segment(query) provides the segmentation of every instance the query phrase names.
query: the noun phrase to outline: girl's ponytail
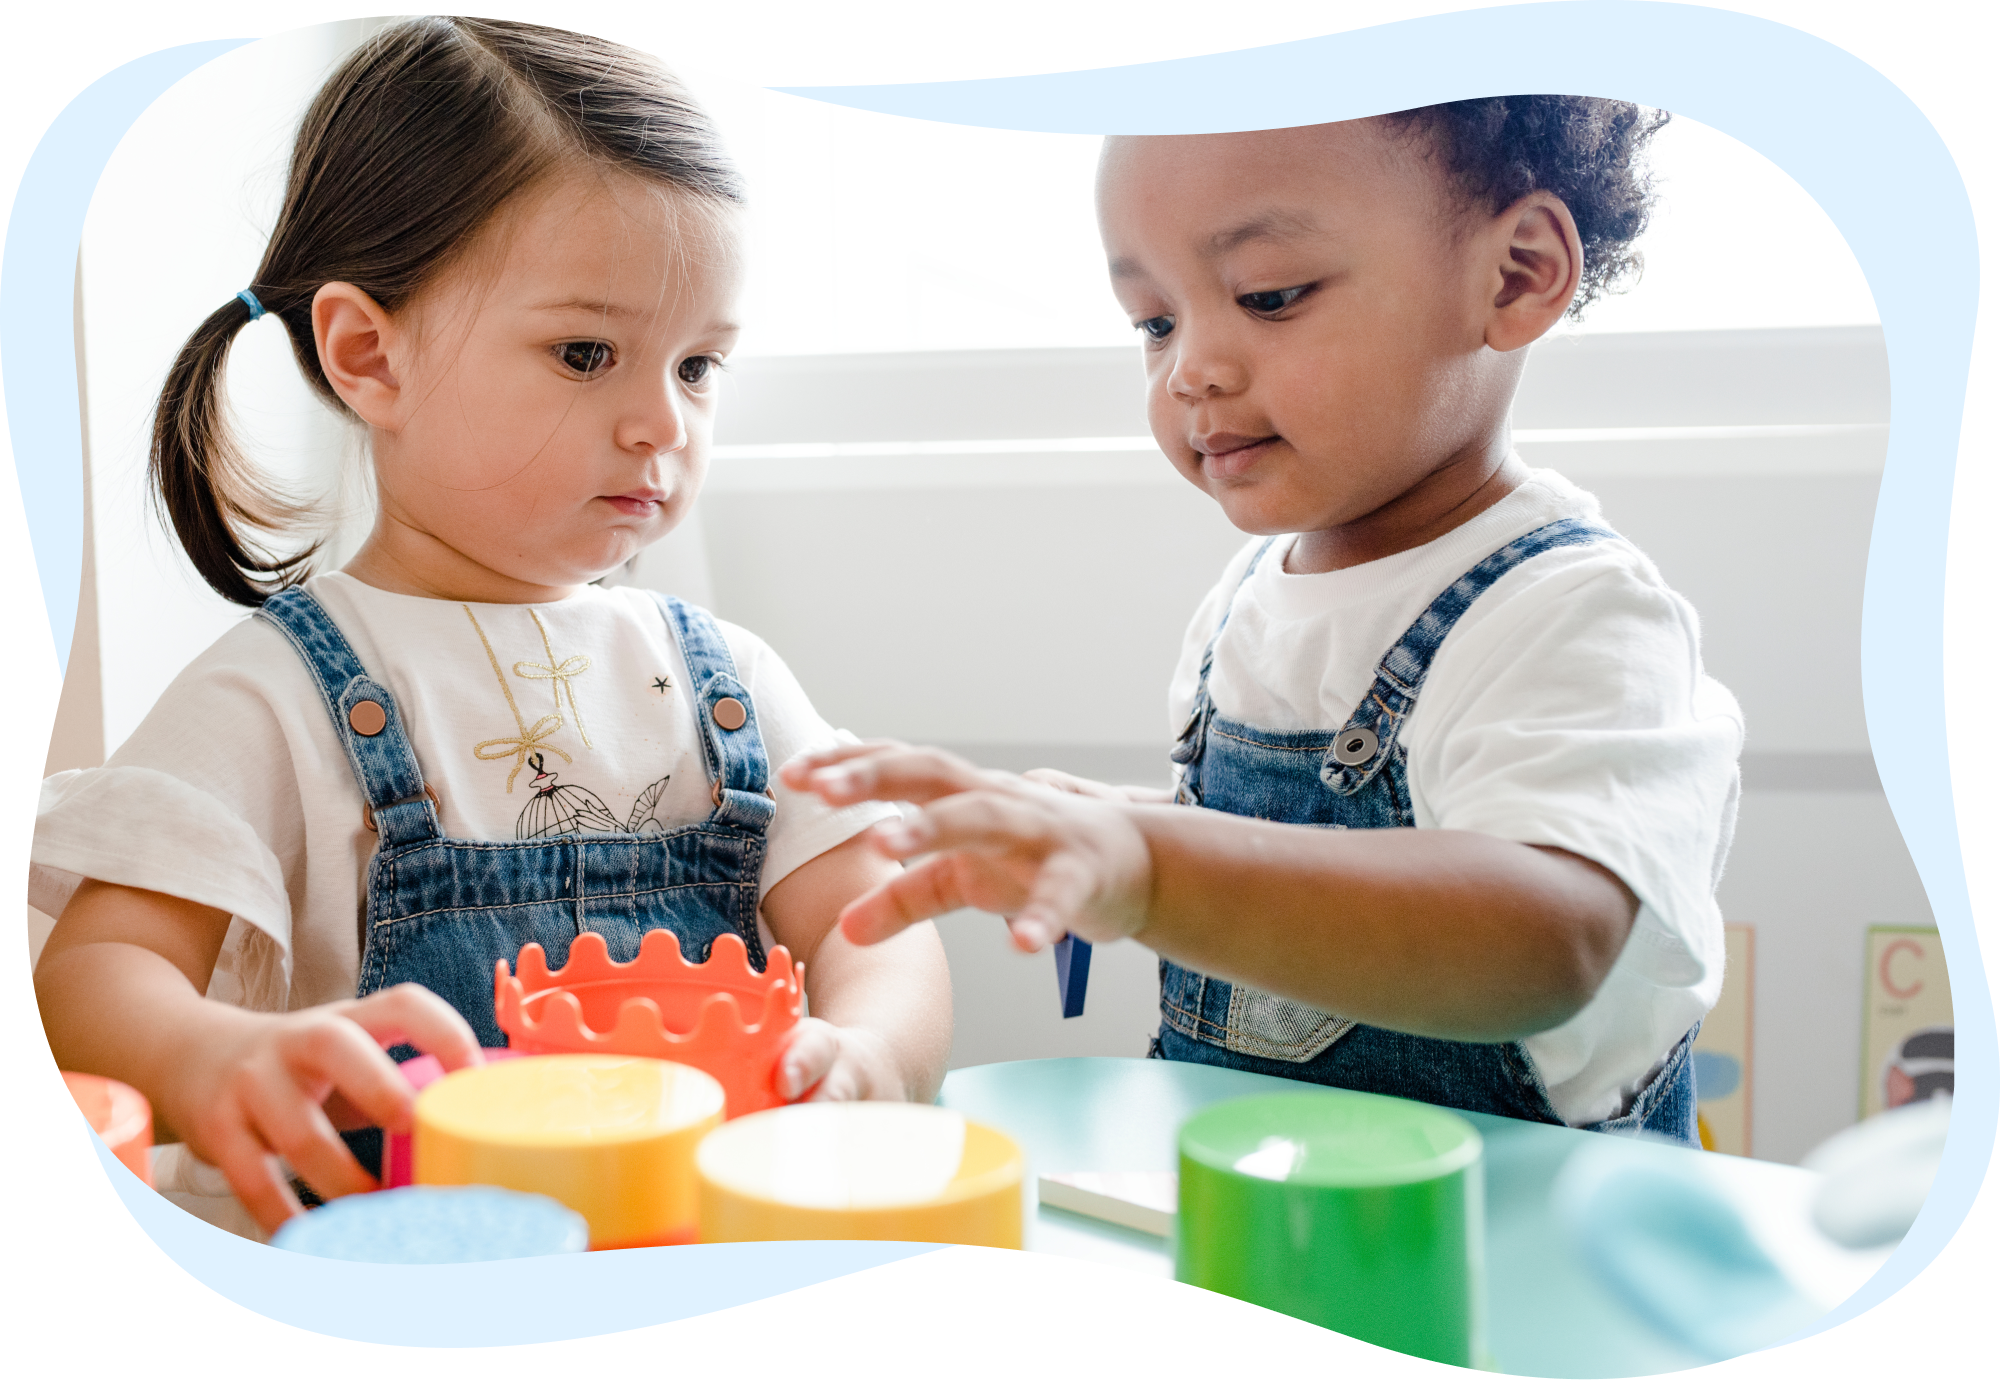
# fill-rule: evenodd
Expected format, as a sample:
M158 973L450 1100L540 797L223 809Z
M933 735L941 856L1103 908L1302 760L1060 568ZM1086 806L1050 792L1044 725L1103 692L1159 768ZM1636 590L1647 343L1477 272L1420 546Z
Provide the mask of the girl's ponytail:
M389 313L401 310L518 193L578 163L624 174L708 203L741 202L742 187L706 116L674 78L644 54L592 37L522 24L434 16L396 24L375 35L342 64L312 101L295 143L282 209L251 289L267 313L282 320L305 380L330 408L347 411L320 368L311 317L315 294L327 282L353 283ZM250 607L309 576L319 543L292 550L285 539L311 511L270 490L231 436L223 388L227 355L238 330L254 318L249 301L239 297L210 315L187 340L168 375L154 420L150 472L157 502L196 569L223 597Z
M272 494L235 441L229 425L224 388L227 356L239 329L254 319L249 305L239 296L207 317L185 343L169 371L154 417L149 470L155 499L193 565L211 587L230 601L254 607L301 576L320 547L317 542L291 555L277 555L246 533L277 535L307 513L304 507Z

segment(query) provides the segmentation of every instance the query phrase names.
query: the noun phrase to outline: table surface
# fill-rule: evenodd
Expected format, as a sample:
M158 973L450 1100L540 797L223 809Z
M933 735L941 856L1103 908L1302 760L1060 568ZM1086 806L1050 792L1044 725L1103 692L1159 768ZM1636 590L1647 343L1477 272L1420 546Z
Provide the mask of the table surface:
M1485 1139L1488 1348L1502 1371L1556 1377L1604 1377L1655 1374L1700 1365L1708 1359L1656 1328L1590 1271L1550 1203L1550 1190L1564 1164L1580 1147L1614 1145L1619 1156L1670 1156L1682 1168L1694 1154L1714 1187L1736 1206L1754 1235L1806 1295L1828 1309L1861 1284L1888 1253L1840 1251L1812 1232L1807 1214L1817 1176L1793 1167L1467 1112ZM1027 1157L1026 1248L1172 1277L1171 1245L1167 1240L1036 1203L1035 1176L1042 1172L1174 1170L1177 1127L1200 1107L1229 1098L1302 1088L1297 1082L1215 1067L1144 1059L1072 1058L994 1064L955 1070L946 1079L938 1102L1016 1138Z

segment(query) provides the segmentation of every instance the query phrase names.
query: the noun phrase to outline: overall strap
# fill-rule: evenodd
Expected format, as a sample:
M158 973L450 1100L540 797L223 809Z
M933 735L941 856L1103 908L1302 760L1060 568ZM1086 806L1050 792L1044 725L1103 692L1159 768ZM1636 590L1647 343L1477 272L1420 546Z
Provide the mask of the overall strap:
M679 599L653 591L680 649L692 681L690 691L701 737L715 807L709 823L729 825L761 834L775 817L776 805L768 790L769 766L751 697L739 678L722 632L708 612Z
M1349 796L1373 779L1393 756L1392 749L1442 642L1473 602L1505 574L1532 557L1556 548L1616 539L1616 534L1575 517L1558 520L1521 536L1486 557L1440 593L1379 662L1374 680L1321 763L1320 776L1327 787Z
M1213 716L1213 703L1207 688L1217 645L1232 612L1235 599L1277 539L1274 535L1266 539L1253 554L1236 586L1232 588L1216 627L1205 647L1199 669L1198 684L1188 719L1170 755L1172 761L1184 768L1191 767L1199 757L1205 740L1208 722ZM1199 804L1197 789L1190 784L1188 772L1184 770L1177 796L1178 803Z
M429 791L389 690L371 678L340 630L314 596L297 586L268 598L255 615L272 625L291 642L313 676L366 803L364 814L387 847L440 836L435 795Z

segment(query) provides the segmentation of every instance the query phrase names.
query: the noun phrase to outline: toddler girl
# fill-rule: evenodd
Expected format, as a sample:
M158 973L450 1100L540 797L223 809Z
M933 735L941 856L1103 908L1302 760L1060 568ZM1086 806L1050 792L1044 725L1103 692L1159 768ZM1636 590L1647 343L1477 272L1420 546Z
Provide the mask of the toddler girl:
M779 1065L787 1097L930 1099L949 1045L949 985L934 932L866 950L833 932L840 906L897 871L856 836L887 807L831 808L772 782L773 763L836 740L777 656L753 636L676 599L592 584L668 532L689 508L705 475L718 373L736 335L740 186L705 117L670 76L639 54L595 39L524 25L432 17L387 28L352 56L319 92L298 135L282 212L254 281L198 327L171 369L157 412L151 464L159 499L192 563L220 594L258 611L193 662L106 767L47 782L36 838L33 903L61 917L37 966L37 992L57 1062L134 1083L268 1231L299 1208L275 1156L324 1197L373 1185L336 1127L408 1128L412 1098L382 1048L405 1043L460 1068L503 1041L492 1015L492 969L533 940L558 964L586 928L627 961L648 929L670 927L691 959L733 933L760 967L773 940L806 964L811 1008ZM263 492L224 425L223 362L239 329L276 317L314 389L367 428L378 507L373 533L342 571L315 574L293 530L305 515Z
M784 778L837 804L872 798L927 802L917 818L878 827L887 856L935 855L848 908L843 930L863 941L963 904L1003 912L1028 950L1062 937L1140 939L1161 954L1162 1009L1154 1053L1541 1121L1694 1137L1690 1043L1722 980L1722 927L1713 892L1734 823L1741 724L1733 699L1702 672L1696 616L1641 553L1608 529L1592 497L1513 453L1508 415L1529 345L1630 268L1650 197L1635 159L1658 119L1620 102L1534 95L1465 102L1312 129L1108 140L1100 168L1099 211L1113 285L1146 350L1151 427L1166 456L1253 538L1230 564L1190 625L1171 690L1178 807L1049 772L1030 782L896 744L839 749L788 765Z

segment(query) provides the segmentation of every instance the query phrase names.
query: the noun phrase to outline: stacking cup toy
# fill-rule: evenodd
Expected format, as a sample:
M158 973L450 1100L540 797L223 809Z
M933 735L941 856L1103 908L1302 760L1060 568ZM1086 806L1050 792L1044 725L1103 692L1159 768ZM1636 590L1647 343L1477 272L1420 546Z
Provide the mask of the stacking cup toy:
M102 1076L64 1071L62 1076L70 1093L94 1131L121 1162L144 1183L151 1185L150 1156L152 1142L152 1119L149 1101L131 1086Z
M797 1104L734 1120L709 1135L698 1151L703 1242L806 1239L901 1240L1017 1248L1021 1247L1023 1156L1010 1138L945 1109L900 1102Z
M722 1121L723 1093L719 1083L697 1069L657 1060L596 1055L558 1055L498 1062L452 1073L418 1094L413 1150L415 1180L420 1185L483 1184L548 1195L584 1216L592 1249L679 1244L695 1240L697 1217L694 1152L703 1135Z
M413 1133L384 1132L381 1162L380 1188L392 1189L414 1185L413 1154ZM397 1065L399 1072L414 1092L419 1092L447 1075L436 1056L420 1055ZM488 1048L481 1051L487 1062L496 1062L520 1057L520 1052L509 1048Z
M668 1060L701 1069L723 1084L727 1117L782 1105L775 1072L782 1047L803 1014L803 965L795 966L783 946L770 950L763 973L751 969L744 941L732 933L715 938L706 962L693 964L682 957L677 936L668 929L647 931L632 963L613 962L601 934L585 931L572 942L564 968L551 971L538 943L522 948L511 976L504 962L496 964L495 1015L513 1050L533 1054L612 1054Z
M273 1246L323 1258L390 1264L465 1263L584 1251L588 1230L582 1216L547 1197L488 1187L403 1187L382 1192L344 1196L291 1219L271 1238Z
M1482 1140L1468 1121L1450 1112L1407 1100L1346 1091L1325 1090L1264 1096L1216 1104L1188 1120L1179 1133L1179 1206L1175 1277L1398 1351L1460 1366L1474 1366L1484 1358Z

